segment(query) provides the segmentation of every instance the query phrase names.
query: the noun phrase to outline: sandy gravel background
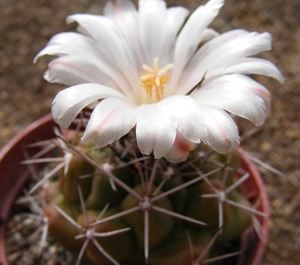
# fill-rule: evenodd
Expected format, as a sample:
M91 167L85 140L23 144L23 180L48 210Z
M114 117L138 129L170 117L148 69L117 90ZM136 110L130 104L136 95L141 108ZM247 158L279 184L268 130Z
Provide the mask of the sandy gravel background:
M273 52L265 52L262 56L274 62L282 71L286 79L284 85L267 78L258 78L271 92L273 96L272 110L262 130L257 133L251 140L245 143L244 147L252 152L263 161L283 172L283 178L269 172L264 175L272 212L270 224L270 236L268 246L263 265L294 265L299 264L300 256L300 158L300 125L299 121L300 97L300 0L227 0L217 19L213 23L214 28L221 32L236 28L243 28L250 31L269 32L273 35ZM49 113L51 102L54 96L62 87L58 85L49 84L43 80L42 76L47 64L47 60L41 60L37 65L33 65L32 61L34 57L45 45L51 36L56 33L74 29L74 25L65 25L65 17L70 14L77 13L100 13L105 2L100 0L0 0L0 13L1 17L0 32L0 148L32 121ZM194 10L199 4L207 2L203 0L197 1L190 0L184 1L171 0L167 1L170 6L179 4Z

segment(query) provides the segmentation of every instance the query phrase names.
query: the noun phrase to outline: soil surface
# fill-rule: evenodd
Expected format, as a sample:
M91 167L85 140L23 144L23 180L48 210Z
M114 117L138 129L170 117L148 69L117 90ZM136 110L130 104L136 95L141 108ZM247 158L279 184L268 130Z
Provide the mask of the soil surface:
M227 0L218 17L213 23L212 27L221 32L237 28L242 28L250 31L269 32L273 35L273 50L262 55L276 64L281 70L285 78L285 85L269 78L256 78L270 90L273 96L272 109L262 129L249 140L243 144L244 148L252 152L255 156L283 173L281 177L269 171L264 174L264 178L269 196L271 212L269 241L263 265L294 265L299 264L300 256L300 159L300 128L299 117L300 95L300 0L251 0ZM70 14L77 13L101 13L105 1L97 0L21 0L0 0L0 12L2 19L0 26L0 72L0 147L4 146L11 138L36 119L49 113L52 99L62 86L54 84L49 84L41 78L47 65L47 59L40 60L35 66L32 62L34 57L45 45L54 34L64 31L74 30L75 25L65 25L65 17ZM192 10L205 1L195 1L191 0L181 1L172 0L167 1L169 6L181 4Z

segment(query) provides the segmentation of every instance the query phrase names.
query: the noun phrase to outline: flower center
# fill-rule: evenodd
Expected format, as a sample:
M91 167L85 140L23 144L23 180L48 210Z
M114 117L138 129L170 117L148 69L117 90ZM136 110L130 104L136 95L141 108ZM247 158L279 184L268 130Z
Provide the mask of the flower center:
M171 75L169 72L175 66L172 64L168 64L162 68L160 68L159 63L159 58L155 57L153 61L153 68L147 65L142 65L143 69L147 72L140 74L140 79L141 81L140 86L146 91L147 97L147 103L152 103L160 101L165 95L165 87L169 80Z

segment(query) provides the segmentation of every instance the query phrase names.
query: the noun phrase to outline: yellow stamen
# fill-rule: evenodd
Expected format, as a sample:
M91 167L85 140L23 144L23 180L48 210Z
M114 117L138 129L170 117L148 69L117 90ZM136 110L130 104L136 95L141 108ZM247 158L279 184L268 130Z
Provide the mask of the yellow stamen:
M153 63L153 68L147 65L142 65L143 69L147 72L140 74L140 79L141 81L140 86L145 89L148 99L149 102L156 102L160 100L164 97L166 84L167 84L169 80L171 75L169 72L174 67L173 64L167 64L164 68L160 68L159 64L159 60L158 58L154 58Z

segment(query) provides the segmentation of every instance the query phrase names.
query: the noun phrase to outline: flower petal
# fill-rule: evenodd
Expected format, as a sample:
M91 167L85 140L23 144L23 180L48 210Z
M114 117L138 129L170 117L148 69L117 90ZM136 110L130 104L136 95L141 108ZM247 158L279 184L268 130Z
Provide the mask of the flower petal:
M196 148L197 145L189 141L185 138L177 131L176 136L174 143L169 151L164 157L169 161L173 163L178 163L184 161L188 156L190 151Z
M261 85L247 76L235 74L237 75L230 75L222 76L209 80L205 83L203 83L203 87L197 91L195 91L192 95L196 102L201 105L221 108L238 116L240 116L253 122L256 126L260 126L265 121L267 110L266 104L269 105L270 95L268 91Z
M167 116L170 120L174 127L176 127L179 132L188 140L194 143L200 143L200 138L206 138L207 133L205 125L203 122L203 118L199 112L199 108L194 99L188 96L175 95L166 98L156 104Z
M226 65L230 64L234 59L244 58L245 57L254 55L271 49L271 35L267 32L260 34L256 32L241 33L230 39L229 39L221 45L217 47L218 40L211 41L205 44L205 45L209 46L210 53L204 53L204 49L200 49L196 56L192 59L204 64L208 62L213 65L222 65L223 62ZM213 60L213 58L218 58L218 60ZM216 38L217 40L221 35ZM213 67L207 67L209 69Z
M208 41L220 35L219 34L219 33L213 29L209 28L205 28L207 29L204 29L202 36L202 40L200 41L204 42Z
M142 64L145 62L140 45L138 37L138 13L136 8L132 2L127 0L117 0L115 5L111 2L107 3L104 9L104 15L112 20L118 27L127 43L128 47L132 47L138 69L142 72Z
M206 125L208 133L208 138L204 140L203 138L202 141L207 144L215 150L220 153L226 153L229 151L233 150L237 147L239 143L239 139L237 127L235 123L229 115L223 110L207 106L201 106L202 113L204 121Z
M107 145L118 140L123 136L129 132L136 124L136 109L137 107L121 99L114 97L107 97L100 102L95 108L92 113L81 141L85 141L92 138L97 146L102 147Z
M153 59L157 57L161 58L162 51L164 46L167 30L166 23L167 11L165 2L160 0L139 0L139 37L143 52L144 52L145 60L144 64L148 65L152 65Z
M65 55L69 55L75 58L81 59L95 65L98 68L105 74L113 79L114 82L118 85L119 89L123 89L123 92L127 92L124 89L128 85L127 82L117 67L110 62L103 54L100 50L97 44L90 38L80 34L76 33L68 32L70 33L62 33L58 34L51 38L51 39L45 48L34 58L35 63L41 56L48 55L56 55L60 56Z
M71 56L63 56L51 61L48 66L48 69L45 74L44 77L48 82L55 83L55 82L71 86L74 85L86 83L98 83L107 86L112 87L118 90L118 88L111 79L93 64L79 58Z
M255 32L247 33L247 32L238 30L231 33L226 33L216 37L205 44L199 50L188 65L184 72L179 84L180 90L179 92L184 94L192 87L197 84L205 73L206 78L212 77L217 75L226 74L226 67L227 67L233 64L238 60L271 49L271 37L269 33L265 33L259 34Z
M174 142L176 134L176 130L169 120L167 116L154 104L149 104L145 105L141 105L138 107L137 118L136 133L137 143L140 150L143 154L148 155L153 151L154 155L156 159L163 157L170 149Z
M131 32L135 35L137 35L138 31L137 22L138 18L138 14L137 10L135 6L131 1L125 0L116 0L116 4L109 2L105 6L103 11L105 16L109 18L115 22L120 28L124 32L130 31ZM123 37L128 37L126 33L125 33Z
M86 33L95 40L95 42L102 45L97 45L107 59L120 71L127 82L126 90L133 92L132 88L138 86L140 80L138 74L134 57L130 48L125 44L124 40L121 36L120 31L111 20L106 17L93 15L78 14L67 17L67 23L75 22L79 23Z
M203 32L207 27L213 20L217 15L224 2L223 0L210 0L207 4L196 9L196 11L192 13L185 25L181 31L177 39L175 47L174 62L174 67L172 76L171 81L172 86L175 86L182 71L185 67L187 63L190 59L197 49L203 37Z
M238 60L232 65L227 67L226 70L227 73L232 73L253 74L258 74L275 78L276 79L282 83L284 82L284 78L283 76L277 67L271 62L267 60L256 58L245 58L243 59Z
M188 9L179 6L177 7L172 7L167 9L167 18L166 22L167 24L167 28L166 37L162 54L160 61L162 65L166 65L173 62L174 50L175 45L175 41L179 32L183 25L189 13Z
M82 84L70 87L59 92L54 99L52 105L52 114L55 122L66 128L67 128L83 108L99 99L104 98L110 96L114 96L120 98L125 99L124 95L113 89L102 85L96 84Z
M182 27L182 26L186 19L189 14L189 10L183 7L179 6L175 7L171 7L167 9L167 22L166 20L167 26L167 36L166 41L173 44L174 40L176 39L177 35Z
M101 52L97 44L90 38L85 36L78 33L68 32L66 33L60 33L53 36L47 44L46 48L39 52L37 56L35 57L34 62L42 56L47 55L59 55L57 56L65 55L69 55L83 59L85 59L91 63L96 64L94 65L100 66L107 63L111 65L105 57Z

